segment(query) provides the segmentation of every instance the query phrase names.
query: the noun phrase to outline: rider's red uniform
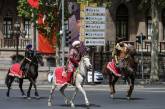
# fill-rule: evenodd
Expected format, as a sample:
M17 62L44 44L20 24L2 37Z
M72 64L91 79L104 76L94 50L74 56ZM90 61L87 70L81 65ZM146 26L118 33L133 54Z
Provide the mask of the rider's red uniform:
M80 54L76 48L71 48L69 52L68 62L67 69L67 81L70 83L72 79L73 74L76 70L76 69L78 66L81 58Z

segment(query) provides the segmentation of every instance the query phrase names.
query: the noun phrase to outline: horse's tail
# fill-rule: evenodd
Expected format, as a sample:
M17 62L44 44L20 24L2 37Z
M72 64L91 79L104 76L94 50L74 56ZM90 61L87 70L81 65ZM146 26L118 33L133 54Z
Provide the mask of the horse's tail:
M108 62L106 62L103 66L102 70L102 74L106 77L108 75L108 71L107 66Z
M8 72L5 79L5 84L8 86L10 78L9 77L10 69L8 69Z
M49 83L52 83L53 81L54 76L53 78L54 75L54 72L50 70L49 71L47 74L47 78Z

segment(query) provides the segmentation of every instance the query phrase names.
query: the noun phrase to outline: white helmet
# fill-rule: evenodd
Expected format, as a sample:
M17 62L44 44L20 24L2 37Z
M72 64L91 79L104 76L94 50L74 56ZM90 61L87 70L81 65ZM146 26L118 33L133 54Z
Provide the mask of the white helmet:
M77 40L73 42L72 45L74 48L75 46L80 44L80 42L81 41Z

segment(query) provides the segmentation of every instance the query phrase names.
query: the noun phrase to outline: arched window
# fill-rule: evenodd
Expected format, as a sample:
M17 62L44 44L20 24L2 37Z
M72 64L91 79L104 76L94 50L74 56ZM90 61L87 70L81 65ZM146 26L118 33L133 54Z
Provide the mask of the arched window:
M165 40L165 7L162 11L162 18L163 30L163 40Z
M116 38L119 39L117 38L121 39L128 40L128 11L127 7L123 4L119 5L119 6L117 10L116 17Z

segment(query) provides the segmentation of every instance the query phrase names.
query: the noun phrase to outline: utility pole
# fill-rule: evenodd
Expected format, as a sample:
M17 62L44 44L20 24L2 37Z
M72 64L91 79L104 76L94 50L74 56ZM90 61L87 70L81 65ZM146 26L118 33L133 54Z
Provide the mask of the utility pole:
M64 0L62 0L62 33L63 31L62 40L62 48L61 46L62 54L62 66L64 66L64 59L65 51L64 53L65 41L65 32L64 19Z

